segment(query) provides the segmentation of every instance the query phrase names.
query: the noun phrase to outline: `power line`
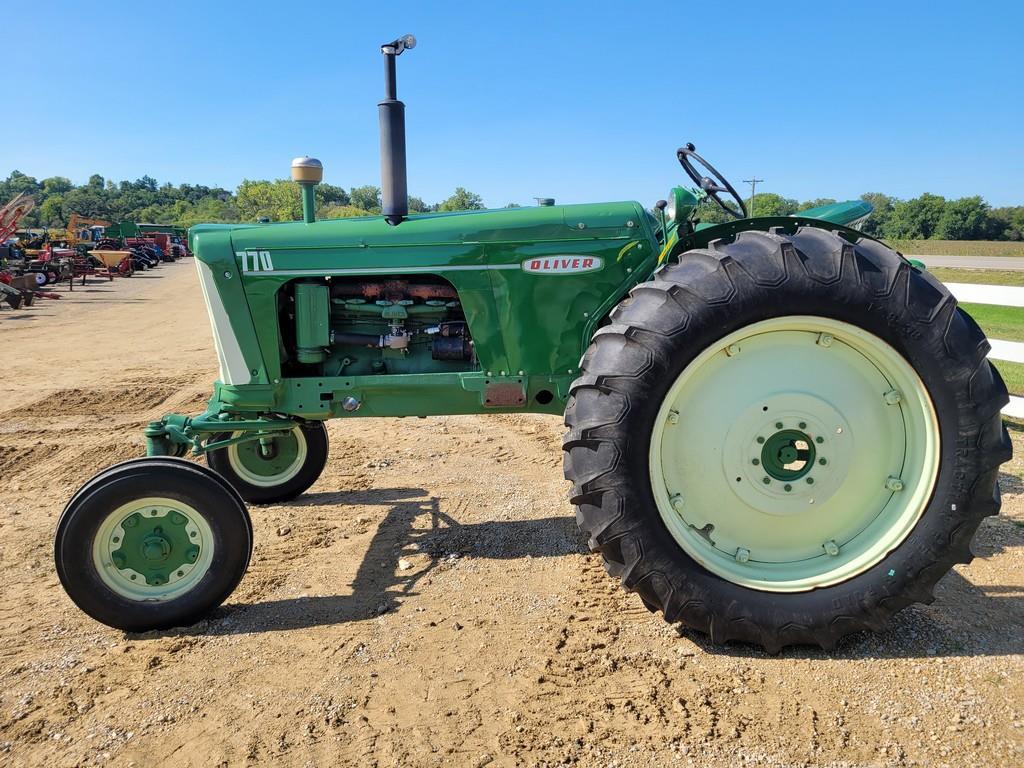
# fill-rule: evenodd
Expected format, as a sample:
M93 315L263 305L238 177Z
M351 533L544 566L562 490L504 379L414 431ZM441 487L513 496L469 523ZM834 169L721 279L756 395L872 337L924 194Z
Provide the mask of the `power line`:
M751 187L750 206L749 215L753 216L753 208L756 186L756 184L764 181L764 179L759 179L756 176L748 180L743 180L743 183L749 183Z

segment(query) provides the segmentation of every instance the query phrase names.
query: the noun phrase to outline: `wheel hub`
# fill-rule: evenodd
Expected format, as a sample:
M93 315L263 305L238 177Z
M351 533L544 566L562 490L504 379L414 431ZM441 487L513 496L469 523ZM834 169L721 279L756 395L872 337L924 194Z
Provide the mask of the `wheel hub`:
M764 440L760 456L761 465L769 476L779 481L794 481L805 477L813 468L816 454L813 438L798 429L781 429L766 439L759 437L759 441ZM783 422L778 422L775 427L780 427Z
M301 428L297 427L288 433L271 438L263 438L232 445L227 448L227 456L229 464L239 477L250 484L262 487L270 487L283 484L294 477L300 472L307 457L308 449L305 437Z
M115 591L135 599L163 599L167 594L164 590L183 588L202 573L209 564L211 534L205 521L192 509L168 499L144 499L123 507L111 514L102 525L94 546L94 554L101 576Z

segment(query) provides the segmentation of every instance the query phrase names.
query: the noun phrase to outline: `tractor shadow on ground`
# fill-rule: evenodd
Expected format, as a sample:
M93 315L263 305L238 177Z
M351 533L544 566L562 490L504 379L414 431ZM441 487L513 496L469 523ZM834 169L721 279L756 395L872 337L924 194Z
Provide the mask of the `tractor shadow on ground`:
M588 553L586 542L570 515L527 520L461 524L454 515L440 511L440 500L419 487L312 493L292 502L290 506L387 507L383 517L375 514L369 526L377 525L346 594L276 599L226 605L200 624L159 634L209 636L282 631L368 620L382 614L411 609L404 601L417 595L417 585L436 571L452 567L458 560L556 557ZM844 638L832 652L809 646L789 647L773 658L758 647L741 643L713 644L705 636L680 627L678 634L708 653L742 658L844 660L1014 655L1024 653L1024 584L974 584L955 569L938 582L932 606L914 605L897 614L881 633L862 632ZM973 546L977 560L989 559L1007 549L1024 547L1024 529L1018 521L989 518L981 525ZM1014 475L1002 474L999 481L1005 498L1024 493L1024 484ZM413 558L416 566L404 572L397 567L400 558ZM594 559L581 567L600 568Z
M440 499L419 488L404 488L307 494L291 504L299 506L321 505L387 507L382 519L373 518L376 529L351 582L349 594L274 599L245 604L237 603L223 606L211 618L192 627L170 631L162 634L218 635L291 630L370 619L383 614L401 610L406 599L417 595L417 584L437 570L451 568L461 559L506 559L555 557L588 552L586 543L570 515L521 521L487 522L464 524L440 509ZM406 571L399 570L399 559L411 558L416 564Z

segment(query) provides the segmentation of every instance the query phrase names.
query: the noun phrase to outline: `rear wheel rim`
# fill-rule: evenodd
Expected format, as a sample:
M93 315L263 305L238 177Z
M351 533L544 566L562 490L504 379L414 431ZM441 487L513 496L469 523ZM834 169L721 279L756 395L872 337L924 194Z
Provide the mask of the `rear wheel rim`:
M878 564L910 534L929 502L938 472L939 436L937 417L927 390L910 364L886 342L856 326L823 317L793 316L754 323L718 341L687 365L669 390L653 427L649 459L652 488L659 513L672 538L687 554L711 572L741 586L772 592L804 591L846 581Z
M305 435L300 427L295 427L292 431L282 436L273 438L264 446L258 439L229 446L226 450L229 464L238 477L251 485L261 487L276 487L288 482L297 476L306 462L308 447Z
M164 602L181 596L193 589L209 571L214 551L213 533L208 522L195 508L178 500L165 497L147 497L133 500L122 505L106 516L100 525L93 542L93 563L101 581L118 595L138 602Z

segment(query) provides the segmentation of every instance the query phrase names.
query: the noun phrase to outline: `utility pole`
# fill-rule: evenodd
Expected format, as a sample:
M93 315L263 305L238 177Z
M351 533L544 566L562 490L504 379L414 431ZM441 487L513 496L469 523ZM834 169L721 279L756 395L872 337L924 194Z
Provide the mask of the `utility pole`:
M743 183L748 183L751 185L750 208L748 214L753 217L753 208L756 186L756 184L764 181L764 179L760 179L755 177L748 180L743 180Z

